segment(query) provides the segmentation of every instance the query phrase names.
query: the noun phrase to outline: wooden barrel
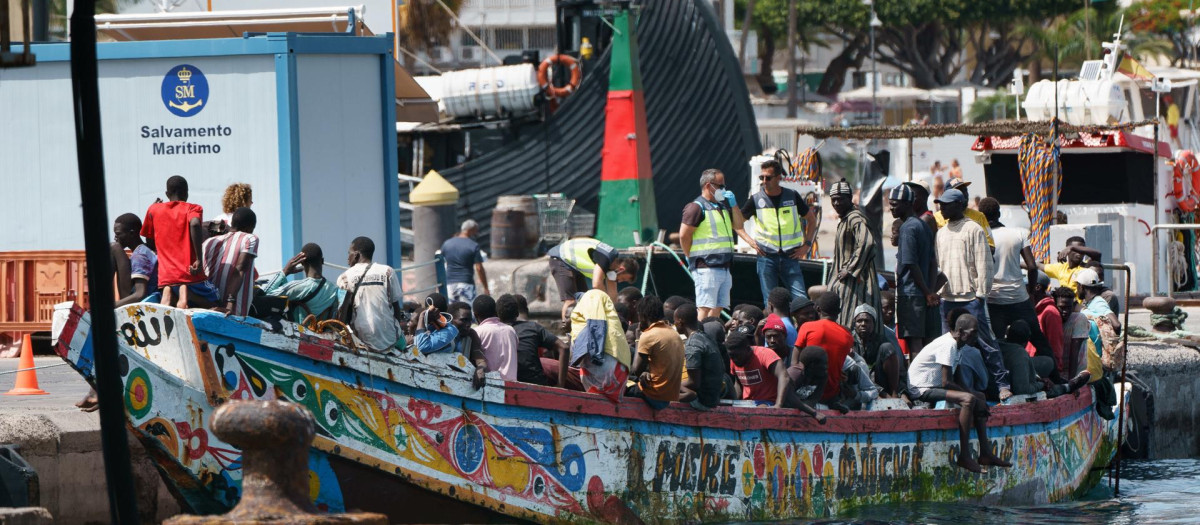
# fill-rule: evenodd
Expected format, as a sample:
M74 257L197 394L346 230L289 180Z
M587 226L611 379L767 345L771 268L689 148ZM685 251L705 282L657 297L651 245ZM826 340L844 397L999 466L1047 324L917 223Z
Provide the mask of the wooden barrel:
M497 198L496 210L518 210L522 212L524 216L524 220L526 239L526 245L531 253L535 249L540 238L540 232L536 202L532 196L524 195L504 195Z
M526 216L521 210L497 208L493 210L490 236L491 242L491 257L497 259L519 259L531 257L531 252L528 243L526 224Z

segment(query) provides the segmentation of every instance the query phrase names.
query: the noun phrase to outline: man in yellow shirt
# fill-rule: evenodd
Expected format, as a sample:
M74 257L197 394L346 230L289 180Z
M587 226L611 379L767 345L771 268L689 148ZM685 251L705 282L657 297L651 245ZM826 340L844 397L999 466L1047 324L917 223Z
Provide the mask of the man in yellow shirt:
M1079 271L1086 268L1083 264L1085 256L1089 259L1099 261L1102 256L1100 251L1087 247L1084 237L1072 236L1066 240L1065 247L1056 257L1057 263L1039 264L1039 268L1048 276L1059 281L1060 285L1065 286L1074 292L1078 292L1075 276Z
M994 249L995 245L992 237L988 220L984 214L974 209L968 208L964 210L964 216L969 219L983 227L988 246ZM959 190L970 203L970 197L966 188L972 183L959 179L951 179L950 183L947 185L946 190L955 189ZM946 226L949 221L948 221L940 211L934 213L934 217L937 223L939 229Z

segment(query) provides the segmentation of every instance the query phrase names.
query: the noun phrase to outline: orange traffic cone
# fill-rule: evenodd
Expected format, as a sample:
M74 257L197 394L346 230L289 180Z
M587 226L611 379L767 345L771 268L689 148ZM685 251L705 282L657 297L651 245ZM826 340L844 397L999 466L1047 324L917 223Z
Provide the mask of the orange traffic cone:
M11 390L5 393L5 395L45 395L49 394L39 388L36 372L33 368L35 367L31 340L29 334L25 334L22 343L22 348L18 368L20 370L17 374L15 385Z

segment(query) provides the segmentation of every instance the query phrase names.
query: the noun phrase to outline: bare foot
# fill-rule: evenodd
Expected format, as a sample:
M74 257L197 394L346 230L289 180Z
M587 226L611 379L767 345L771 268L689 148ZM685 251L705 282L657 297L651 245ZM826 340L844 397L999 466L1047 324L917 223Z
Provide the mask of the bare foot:
M976 473L982 473L982 470L979 464L968 455L961 455L955 464L961 468Z
M180 309L188 309L188 291L186 285L181 285L180 288L179 299L175 306Z
M980 465L991 466L995 466L1004 468L1008 468L1013 465L1009 462L1005 461L992 454L985 455L980 455L978 462Z
M98 409L98 399L95 390L93 389L81 400L74 405L85 412L92 412Z
M162 288L162 291L160 304L168 306L172 306L174 303L174 292L172 287L168 286Z

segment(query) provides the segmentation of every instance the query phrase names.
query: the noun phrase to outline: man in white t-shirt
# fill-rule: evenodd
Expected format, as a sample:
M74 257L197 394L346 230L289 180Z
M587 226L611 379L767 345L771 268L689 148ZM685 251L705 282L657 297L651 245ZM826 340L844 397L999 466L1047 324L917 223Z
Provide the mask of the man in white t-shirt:
M959 349L977 343L978 320L964 309L960 308L950 312L949 322L952 327L950 332L934 340L915 357L909 368L910 383L919 393L919 400L930 403L946 401L960 405L958 419L960 443L957 465L967 470L978 473L982 471L981 465L1010 467L1011 463L1004 461L993 453L987 434L988 407L982 392L970 390L956 382L953 373L959 359ZM978 462L970 457L969 429L974 425L980 446Z
M987 196L980 201L979 210L988 220L995 246L993 257L995 269L992 287L987 300L990 325L993 334L1006 334L1010 325L1017 320L1024 320L1031 329L1030 342L1036 350L1036 355L1054 358L1053 351L1037 320L1037 315L1028 292L1037 284L1037 265L1029 243L1030 232L1026 229L1007 226L1000 222L1000 208L997 200ZM1056 383L1066 381L1055 374Z
M359 340L374 351L381 352L394 348L406 347L401 328L401 312L402 292L400 282L392 268L385 264L375 264L372 260L375 249L373 241L366 237L358 237L351 242L347 264L351 267L337 278L337 286L348 293L354 292L354 312L351 326Z

